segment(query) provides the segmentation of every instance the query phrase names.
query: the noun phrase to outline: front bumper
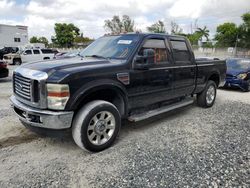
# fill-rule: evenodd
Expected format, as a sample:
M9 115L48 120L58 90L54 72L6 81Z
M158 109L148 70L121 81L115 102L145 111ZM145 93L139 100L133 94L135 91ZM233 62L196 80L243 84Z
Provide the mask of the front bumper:
M4 61L8 64L13 64L13 60L11 59L4 59Z
M10 100L14 109L15 113L17 114L20 120L21 121L31 126L43 128L52 129L58 129L56 130L62 129L66 129L71 127L71 125L74 113L73 111L57 111L43 110L31 107L24 104L18 101L15 97L16 96L11 96Z
M6 68L2 69L0 71L0 78L4 78L9 76L9 70Z
M235 78L226 78L226 82L224 86L225 87L235 87L239 88L243 90L247 90L249 86L249 82L248 81Z

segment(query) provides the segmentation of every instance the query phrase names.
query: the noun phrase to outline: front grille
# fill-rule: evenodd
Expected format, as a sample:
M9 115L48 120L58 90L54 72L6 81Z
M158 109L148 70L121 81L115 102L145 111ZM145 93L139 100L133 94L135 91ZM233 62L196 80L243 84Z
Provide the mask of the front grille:
M24 77L20 75L14 74L14 93L20 97L21 97L29 101L31 101L31 79Z
M230 74L226 74L226 78L235 78L237 77Z

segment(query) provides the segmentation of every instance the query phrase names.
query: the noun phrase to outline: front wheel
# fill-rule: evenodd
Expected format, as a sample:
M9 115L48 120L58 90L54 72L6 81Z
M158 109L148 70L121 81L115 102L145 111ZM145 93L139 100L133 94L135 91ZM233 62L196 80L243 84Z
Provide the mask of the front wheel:
M245 91L248 92L250 91L250 78L248 81L248 85Z
M21 65L22 63L21 59L14 59L13 62L14 65Z
M216 97L216 93L217 93L216 89L217 87L214 81L210 80L207 83L206 87L205 88L201 93L197 95L197 102L199 106L206 108L212 107L215 101Z
M111 146L117 136L120 129L121 123L121 119L120 114L116 107L113 104L106 101L98 100L90 102L81 108L76 115L73 122L72 129L72 135L74 140L77 145L83 149L86 149L90 151L96 152L101 151Z

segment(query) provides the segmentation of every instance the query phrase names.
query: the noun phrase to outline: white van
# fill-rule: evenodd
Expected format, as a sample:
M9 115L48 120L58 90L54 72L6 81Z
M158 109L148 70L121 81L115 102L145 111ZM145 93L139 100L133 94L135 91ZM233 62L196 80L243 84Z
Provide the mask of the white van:
M51 59L53 59L55 55L54 56L54 52L50 49L27 49L25 50L20 54L21 58L21 62L24 63L38 61L46 60Z

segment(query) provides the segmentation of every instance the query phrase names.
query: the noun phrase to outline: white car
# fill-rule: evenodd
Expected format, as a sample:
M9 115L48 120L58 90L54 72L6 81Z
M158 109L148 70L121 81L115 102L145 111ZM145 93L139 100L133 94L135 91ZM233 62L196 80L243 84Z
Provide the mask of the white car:
M54 56L54 52L50 49L28 49L26 50L25 50L20 54L21 58L21 62L24 63L32 62L36 61L40 61L44 60L53 59L55 55Z

